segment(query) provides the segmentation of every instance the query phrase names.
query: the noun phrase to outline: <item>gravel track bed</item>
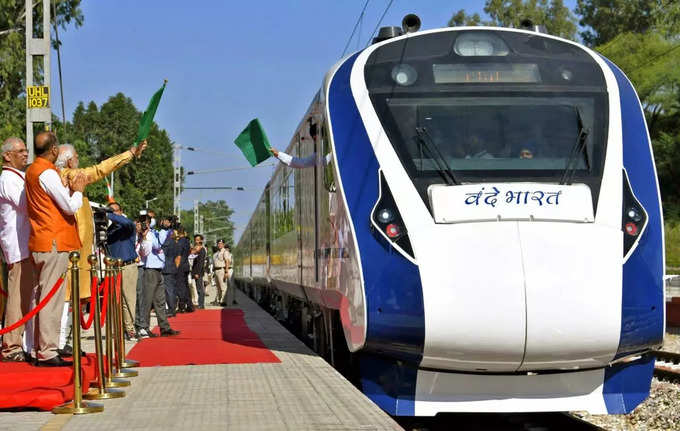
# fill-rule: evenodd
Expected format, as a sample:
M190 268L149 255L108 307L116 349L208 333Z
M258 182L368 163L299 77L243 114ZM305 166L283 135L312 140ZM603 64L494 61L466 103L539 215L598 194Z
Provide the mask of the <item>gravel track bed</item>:
M661 381L653 378L650 396L629 415L592 415L578 411L576 415L590 422L607 430L626 431L655 431L680 430L680 385ZM662 350L680 353L680 328L668 328L664 341L664 345Z

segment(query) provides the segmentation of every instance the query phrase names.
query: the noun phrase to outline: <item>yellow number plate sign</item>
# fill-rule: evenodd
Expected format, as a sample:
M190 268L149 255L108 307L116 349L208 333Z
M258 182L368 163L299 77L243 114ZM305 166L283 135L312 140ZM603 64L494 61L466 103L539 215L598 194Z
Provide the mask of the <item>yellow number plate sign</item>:
M28 108L45 108L49 107L49 86L28 86L27 89L27 104Z

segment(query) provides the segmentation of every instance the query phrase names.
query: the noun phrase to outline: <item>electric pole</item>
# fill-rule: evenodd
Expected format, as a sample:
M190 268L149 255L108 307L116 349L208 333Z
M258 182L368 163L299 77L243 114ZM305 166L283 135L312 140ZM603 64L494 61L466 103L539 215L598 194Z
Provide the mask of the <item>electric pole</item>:
M27 162L31 163L34 159L33 131L34 123L43 123L48 131L51 125L50 82L50 52L51 32L50 23L51 19L50 8L50 0L42 0L43 18L41 37L35 37L33 27L33 14L34 0L26 0L25 9L26 47L26 98L27 102L26 113L26 146L29 153ZM42 82L34 82L34 63L37 59L37 67L42 69Z
M199 213L198 200L194 200L194 235L200 232L200 226Z
M174 171L173 194L173 213L180 221L181 213L181 209L180 205L181 199L181 154L180 152L181 148L178 144L173 146L174 151L173 153ZM195 206L195 214L197 210Z

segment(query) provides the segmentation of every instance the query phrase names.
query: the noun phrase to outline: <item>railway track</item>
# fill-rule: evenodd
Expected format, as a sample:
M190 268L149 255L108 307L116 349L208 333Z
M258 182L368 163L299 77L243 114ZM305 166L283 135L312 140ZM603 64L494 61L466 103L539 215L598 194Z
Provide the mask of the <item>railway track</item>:
M651 353L656 357L654 372L655 376L660 379L676 383L680 383L680 354L671 352L655 350Z
M395 417L398 423L407 431L446 431L454 429L464 431L490 430L499 431L603 431L605 430L570 413L552 412L554 413L519 413L515 414L493 413L482 414L478 413L441 413L434 417Z

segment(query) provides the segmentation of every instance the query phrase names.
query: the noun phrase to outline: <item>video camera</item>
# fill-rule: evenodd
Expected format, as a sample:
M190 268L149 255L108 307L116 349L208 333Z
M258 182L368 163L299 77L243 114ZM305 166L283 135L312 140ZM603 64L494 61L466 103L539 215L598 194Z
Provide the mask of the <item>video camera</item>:
M91 204L92 212L93 212L94 226L95 240L97 244L105 243L107 238L107 230L109 222L107 215L108 212L112 211L108 209L95 204Z

